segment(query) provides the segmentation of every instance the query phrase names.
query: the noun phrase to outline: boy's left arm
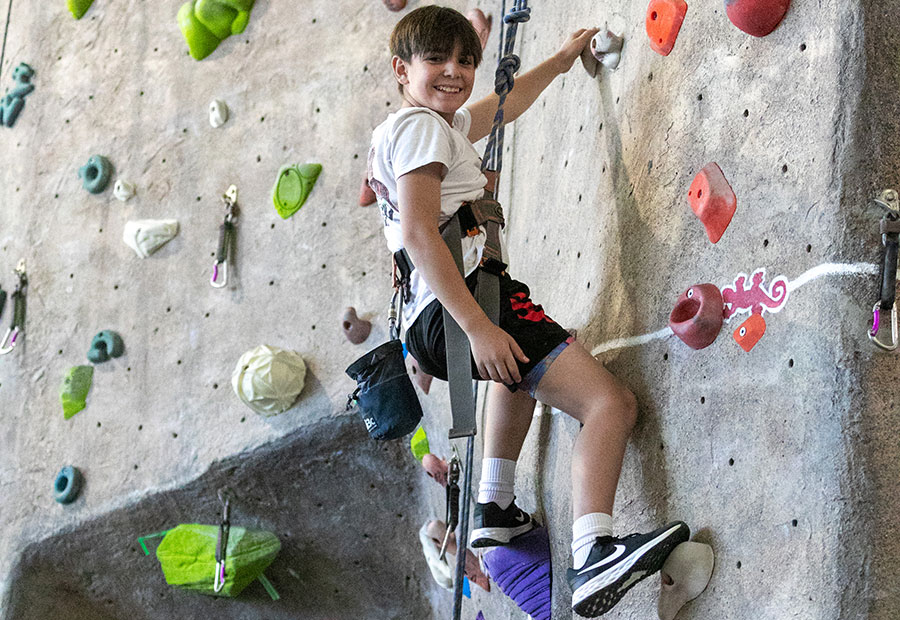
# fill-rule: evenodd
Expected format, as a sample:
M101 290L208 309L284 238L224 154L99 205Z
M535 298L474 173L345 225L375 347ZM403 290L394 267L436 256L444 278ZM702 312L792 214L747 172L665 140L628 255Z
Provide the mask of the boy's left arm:
M532 105L543 90L559 75L568 71L585 47L600 29L579 29L569 37L559 51L536 67L516 78L513 90L508 95L504 105L504 125L513 121ZM472 120L467 138L473 143L489 134L491 130L499 99L496 93L495 92L467 107L471 114Z

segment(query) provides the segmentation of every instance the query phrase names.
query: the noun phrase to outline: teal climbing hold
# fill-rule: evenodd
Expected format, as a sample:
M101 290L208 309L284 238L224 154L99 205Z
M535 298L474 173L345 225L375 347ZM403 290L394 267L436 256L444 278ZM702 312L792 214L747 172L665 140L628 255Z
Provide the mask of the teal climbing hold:
M34 71L30 66L25 63L20 63L14 70L12 76L15 83L12 89L7 90L4 97L0 98L0 124L11 128L15 123L19 115L25 104L25 97L33 91L35 87L30 81L34 75Z
M226 37L242 33L248 24L250 12L255 0L193 0L181 6L177 18L180 28L189 48L190 55L197 60L201 60L211 54Z
M284 166L279 170L278 177L273 193L273 202L277 212L283 219L287 219L295 213L302 207L312 190L322 170L322 165L314 163Z
M83 481L81 473L77 468L70 466L64 466L57 475L54 482L54 498L58 503L65 504L70 503L76 499L80 493Z
M93 3L93 0L67 0L67 6L69 10L75 18L76 20L81 19Z
M69 419L85 408L87 396L91 388L92 382L93 370L93 366L76 366L69 369L66 374L61 388L60 399L63 409L65 419Z
M112 358L116 358L120 356L124 353L124 344L120 335L113 331L105 330L100 332L92 339L91 346L87 354L87 359L93 363L102 363Z
M78 174L83 181L82 185L84 189L91 193L96 194L103 192L106 188L112 175L113 169L111 162L105 157L101 155L94 155L88 160L87 164L79 169Z

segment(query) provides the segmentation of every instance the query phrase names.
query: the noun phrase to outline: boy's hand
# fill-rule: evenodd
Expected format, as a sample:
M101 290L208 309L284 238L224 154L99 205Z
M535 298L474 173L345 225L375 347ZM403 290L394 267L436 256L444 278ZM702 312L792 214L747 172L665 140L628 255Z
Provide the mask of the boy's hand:
M525 362L529 361L513 337L503 330L489 321L485 321L475 330L468 334L473 357L476 363L479 373L483 379L508 384L519 383L522 379L515 359Z
M586 46L590 44L591 39L599 32L600 28L593 28L589 29L580 29L572 34L563 45L559 51L553 56L557 69L559 73L565 73L569 71L574 63Z

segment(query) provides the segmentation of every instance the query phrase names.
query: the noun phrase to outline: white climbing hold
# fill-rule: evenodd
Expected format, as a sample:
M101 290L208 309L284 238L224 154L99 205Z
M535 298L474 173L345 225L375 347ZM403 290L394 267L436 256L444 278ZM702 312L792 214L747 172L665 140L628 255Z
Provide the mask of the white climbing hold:
M114 183L114 196L119 200L123 202L127 201L136 194L136 190L135 185L125 180L119 179Z
M212 127L215 128L221 127L228 119L229 115L229 111L227 105L222 100L214 100L210 103L209 110L209 121Z
M237 396L243 402L257 413L266 417L276 415L291 408L304 387L306 371L306 366L301 356L295 352L268 345L260 345L242 354L238 361L232 375L232 386Z
M661 571L661 588L658 604L658 615L661 620L673 620L685 603L698 597L709 584L714 565L714 553L709 545L690 541L678 544L666 560Z
M620 63L624 40L622 35L612 32L606 24L592 39L589 45L582 51L581 58L584 67L591 77L595 77L601 64L609 70L615 70Z
M123 233L123 241L137 253L140 258L146 258L155 252L178 234L179 226L178 221L173 219L163 220L128 220Z

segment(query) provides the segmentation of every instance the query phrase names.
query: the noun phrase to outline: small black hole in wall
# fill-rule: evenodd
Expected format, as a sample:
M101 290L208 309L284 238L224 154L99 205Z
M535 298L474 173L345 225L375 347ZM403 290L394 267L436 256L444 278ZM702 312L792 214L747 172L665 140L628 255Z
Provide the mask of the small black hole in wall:
M209 318L210 314L208 311L204 316L205 318Z
M734 464L734 460L735 459L731 458L729 460L729 466L733 466Z
M392 102L388 101L386 103L386 107L390 107L391 103Z
M363 72L367 72L368 70L368 69L367 65L364 65L363 70Z
M797 519L793 519L791 522L791 524L793 527L797 527L798 525L798 521Z
M131 370L131 367L127 367L126 370L128 372L132 371Z
M697 100L700 101L704 100L703 99L703 95L702 94L698 94L697 96Z
M219 384L215 383L212 385L213 389L217 389Z
M74 274L71 274L70 272L70 279L73 279L74 278Z
M568 163L568 162L566 159L564 162L564 168L567 167Z
M316 113L319 113L320 112L320 108L317 107L315 110Z
M56 199L60 198L59 197L59 194L55 194L54 197Z
M144 95L144 91L140 91L139 94L139 96L143 96Z
M274 284L274 280L270 280L269 285L269 286L273 286Z
M740 561L737 561L736 565L738 569L740 569L742 565Z
M363 277L366 276L366 272L364 270L361 274Z
M182 363L182 360L177 360L176 364L179 365L183 364Z
M809 243L806 247L806 252L808 253L812 252L811 251L812 246Z
M263 116L260 118L260 122L264 122L265 118L265 116Z
M768 239L764 239L763 244L763 246L764 248L768 246L769 242Z
M358 159L358 154L354 154L353 157L354 161L356 159Z
M668 354L666 353L664 353L663 357L664 361L667 361L668 359Z
M164 157L161 162L161 163L165 164L163 163L166 163L166 159Z
M558 249L556 255L559 256L560 254L560 249Z
M576 258L580 258L581 256L581 252L577 252L576 257Z
M582 200L582 196L580 193L578 196L578 202L581 202Z
M59 349L58 352L59 355L62 355L63 354L63 350L61 349Z
M788 363L789 368L792 368L794 365L794 360L791 358Z
M167 307L166 310L167 314L169 312L171 312L171 307Z
M324 269L326 269L327 265L326 264L322 264L321 268Z
M103 230L101 227L98 232L101 233L103 232Z
M591 284L589 281L587 284L587 289L590 289Z
M745 109L743 113L743 115L745 118L749 116L749 110L747 109Z
M203 199L202 198L201 196L197 196L196 199L197 202L199 202Z
M318 18L313 18L312 21L312 23L316 23L317 19Z
M322 227L326 227L327 226L327 222L322 222Z
M579 128L579 132L582 132L583 130L583 125L580 125Z
M143 427L141 426L143 425L139 425L137 428L138 431L141 431Z
M271 229L274 229L275 228L275 224L273 222L270 226Z
M652 82L653 78L653 74L654 73L650 72L647 78L648 82Z
M240 420L241 423L244 423L246 419L245 417L242 417Z
M788 168L787 164L784 164L781 169L782 171L782 173L786 173L788 169Z
M705 404L705 397L701 396L700 401L701 404Z
M261 156L259 155L258 154L256 158L257 162L261 162Z
M134 470L138 470L138 465L136 464L134 464L133 467Z
M114 290L118 290L118 285L114 285Z
M101 422L97 422L97 427L100 428L101 426Z
M801 52L805 51L807 49L807 45L805 43L801 43L799 47Z

